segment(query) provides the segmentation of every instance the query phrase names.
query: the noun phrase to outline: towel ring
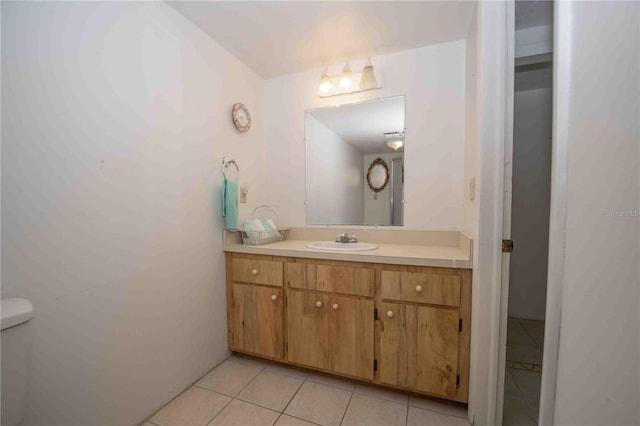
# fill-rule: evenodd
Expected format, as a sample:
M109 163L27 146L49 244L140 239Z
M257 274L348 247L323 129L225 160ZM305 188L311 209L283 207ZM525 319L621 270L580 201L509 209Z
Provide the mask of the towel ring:
M232 159L228 159L227 157L223 157L222 162L222 173L224 178L228 178L227 177L225 173L226 169L229 165L234 165L237 171L237 178L239 178L239 167L236 162L236 161Z

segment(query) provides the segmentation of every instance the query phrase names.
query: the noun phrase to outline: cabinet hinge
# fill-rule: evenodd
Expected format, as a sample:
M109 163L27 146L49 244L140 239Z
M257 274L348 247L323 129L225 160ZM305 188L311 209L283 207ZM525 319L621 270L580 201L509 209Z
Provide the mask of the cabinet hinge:
M459 332L463 331L462 330L462 320L460 317L459 322Z
M373 367L374 371L377 371L378 368L378 364L377 360L374 359L374 362Z
M513 252L514 245L513 240L509 240L511 239L507 240L502 240L502 252L506 253L510 253Z
M378 310L376 307L374 310L374 320L378 320Z
M456 388L459 388L460 386L460 376L458 375L456 375Z

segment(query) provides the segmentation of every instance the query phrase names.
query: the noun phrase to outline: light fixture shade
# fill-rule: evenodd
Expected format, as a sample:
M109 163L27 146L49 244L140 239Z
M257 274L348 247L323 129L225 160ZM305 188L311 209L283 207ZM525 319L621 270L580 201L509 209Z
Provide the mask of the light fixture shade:
M339 84L340 88L345 89L350 89L353 84L352 77L352 73L349 66L347 61L343 70Z
M334 89L333 84L331 78L328 74L327 70L326 68L321 77L320 82L318 93L321 96L326 96L330 94L333 90Z
M364 89L362 90L377 88L378 85L370 58L369 57L367 64L363 67L361 79L360 84L360 89Z
M391 148L395 151L396 151L402 147L403 145L403 141L401 140L392 140L394 141L389 141L387 142L387 146Z
M398 132L390 132L384 134L386 141L387 146L395 151L403 147L404 143L404 134L403 130Z

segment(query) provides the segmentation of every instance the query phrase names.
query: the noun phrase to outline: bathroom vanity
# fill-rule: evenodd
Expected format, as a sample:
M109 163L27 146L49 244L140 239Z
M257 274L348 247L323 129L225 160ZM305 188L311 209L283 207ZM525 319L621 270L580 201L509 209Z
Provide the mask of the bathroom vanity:
M365 252L334 253L308 249L308 238L320 237L325 230L292 231L293 236L307 239L291 239L263 246L246 246L233 241L229 233L225 238L227 288L228 344L230 350L364 381L467 403L468 396L471 295L471 242L463 236L443 235L456 233L426 233L425 244L397 239L401 231L380 236L371 230L368 241L377 238L378 249ZM381 242L397 238L394 244Z

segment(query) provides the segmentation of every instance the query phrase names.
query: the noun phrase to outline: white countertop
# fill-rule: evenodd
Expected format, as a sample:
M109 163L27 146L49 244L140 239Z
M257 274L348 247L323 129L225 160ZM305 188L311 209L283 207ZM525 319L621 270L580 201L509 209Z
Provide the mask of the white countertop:
M278 242L257 246L238 244L225 245L224 250L229 252L276 256L280 256L349 261L424 266L471 269L470 250L462 247L452 246L396 244L377 243L378 249L366 251L339 252L311 249L305 246L316 241L300 240L286 240Z

